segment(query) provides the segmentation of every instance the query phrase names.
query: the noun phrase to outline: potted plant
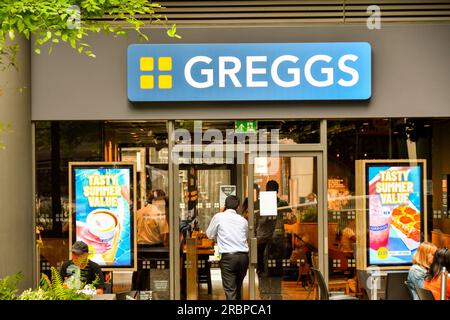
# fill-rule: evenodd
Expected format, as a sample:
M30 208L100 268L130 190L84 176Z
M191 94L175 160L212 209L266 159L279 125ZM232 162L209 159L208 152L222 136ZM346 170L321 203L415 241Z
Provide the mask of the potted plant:
M7 276L2 279L0 279L0 300L14 300L16 299L17 285L23 278L23 274L19 272L11 276Z
M0 300L78 300L90 300L95 292L95 284L93 285L81 286L82 289L78 288L69 288L67 284L65 284L59 272L53 267L51 267L51 281L44 273L41 277L40 284L37 289L28 289L18 296L16 294L17 290L17 284L22 280L23 276L20 272L12 276L8 276L0 280Z
M301 212L300 217L301 222L317 222L317 208L314 206L310 206L312 207L307 207Z

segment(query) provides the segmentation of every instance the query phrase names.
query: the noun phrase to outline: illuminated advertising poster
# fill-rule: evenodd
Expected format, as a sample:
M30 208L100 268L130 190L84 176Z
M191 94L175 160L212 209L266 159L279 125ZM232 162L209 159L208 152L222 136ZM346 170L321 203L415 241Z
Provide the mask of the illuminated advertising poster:
M134 241L134 217L133 180L134 174L132 165L119 164L115 165L87 165L71 164L72 180L72 197L71 202L74 215L75 226L71 223L73 241L82 241L88 244L91 260L106 268L134 268Z
M423 196L423 168L422 163L412 165L378 164L367 164L367 185L369 198L368 203L368 247L369 254L368 265L407 265L412 263L412 257L421 242L422 219L424 211Z

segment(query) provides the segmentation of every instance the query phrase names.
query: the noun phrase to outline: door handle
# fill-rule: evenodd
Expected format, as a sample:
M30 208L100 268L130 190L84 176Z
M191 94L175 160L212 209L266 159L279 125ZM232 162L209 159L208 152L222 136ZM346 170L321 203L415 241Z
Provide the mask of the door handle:
M253 264L257 264L257 238L250 238L250 250L251 254L250 255L251 259L250 263Z

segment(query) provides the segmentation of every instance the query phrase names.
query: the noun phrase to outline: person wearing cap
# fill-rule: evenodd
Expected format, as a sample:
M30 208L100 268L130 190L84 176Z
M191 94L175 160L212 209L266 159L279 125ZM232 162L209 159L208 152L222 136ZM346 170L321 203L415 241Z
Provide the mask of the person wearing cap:
M96 283L97 294L102 294L104 286L104 279L103 274L99 265L88 258L89 252L88 245L82 241L76 241L72 247L72 259L68 261L64 262L61 268L61 275L64 281L70 281L70 279L75 277L78 269L80 270L80 277L79 281L82 283L80 290L85 285L94 283L98 276L98 280Z

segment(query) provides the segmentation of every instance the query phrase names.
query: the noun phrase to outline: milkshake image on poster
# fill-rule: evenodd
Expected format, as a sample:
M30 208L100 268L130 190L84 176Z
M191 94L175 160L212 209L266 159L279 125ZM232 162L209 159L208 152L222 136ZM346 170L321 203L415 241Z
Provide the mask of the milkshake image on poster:
M392 218L392 211L388 208L382 206L379 195L370 195L370 206L369 225L369 229L370 249L377 250L382 247L387 248L389 241L389 237Z
M76 169L76 240L81 240L88 244L90 253L91 260L102 266L126 266L131 264L131 248L130 225L131 220L129 196L130 192L130 175L128 169L110 168L112 169Z
M117 249L120 232L119 216L118 218L115 213L105 209L97 209L90 212L87 217L87 226L86 230L92 235L98 238L98 243L105 244L94 249L95 254L101 255L106 264L109 264L113 262Z

